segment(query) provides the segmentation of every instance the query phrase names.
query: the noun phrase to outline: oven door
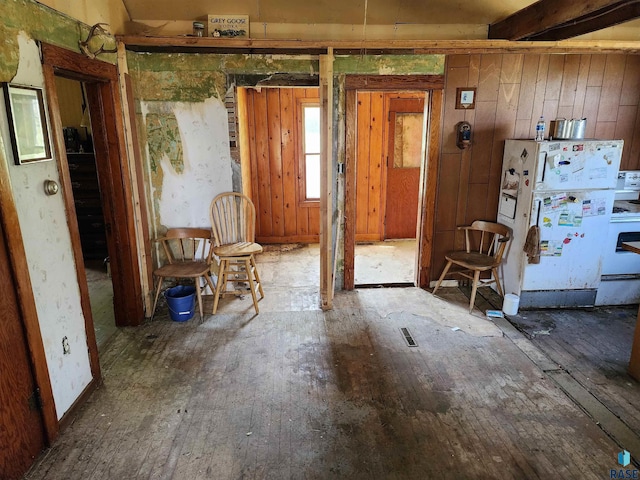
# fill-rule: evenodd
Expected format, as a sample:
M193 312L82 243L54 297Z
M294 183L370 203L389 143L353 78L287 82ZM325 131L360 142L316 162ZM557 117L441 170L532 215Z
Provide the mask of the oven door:
M595 305L620 305L640 303L640 255L622 249L621 242L640 241L640 217L614 219L609 225L609 231L604 249L601 280L596 299Z

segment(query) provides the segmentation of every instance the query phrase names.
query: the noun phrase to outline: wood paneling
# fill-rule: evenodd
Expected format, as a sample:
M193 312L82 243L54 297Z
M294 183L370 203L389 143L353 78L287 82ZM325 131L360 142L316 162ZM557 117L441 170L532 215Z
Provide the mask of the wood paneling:
M357 119L356 156L356 170L355 174L356 192L355 218L356 222L356 241L376 241L384 239L386 176L386 162L388 143L387 135L389 130L389 106L392 99L410 98L424 98L424 93L415 91L395 92L371 91L359 90L357 94L356 115ZM393 212L395 216L402 212Z
M246 92L246 116L248 124L248 144L251 169L251 187L257 212L256 239L261 243L317 242L319 234L319 202L305 203L301 197L298 181L302 174L299 168L301 149L298 139L301 127L298 104L301 99L318 99L318 88L265 88L260 90L250 88Z
M447 58L443 130L443 147L441 152L432 266L429 275L431 279L438 277L443 266L442 254L456 246L455 227L478 219L495 220L504 140L508 138L534 138L536 120L543 113L549 129L549 121L559 116L569 118L587 118L586 138L621 139L625 141L621 169L640 169L640 59L639 55L611 54L552 55L546 54L486 54L482 55L454 55ZM464 152L451 146L452 133L463 115L472 125L472 147ZM475 111L455 110L455 88L462 86L477 87L477 101Z

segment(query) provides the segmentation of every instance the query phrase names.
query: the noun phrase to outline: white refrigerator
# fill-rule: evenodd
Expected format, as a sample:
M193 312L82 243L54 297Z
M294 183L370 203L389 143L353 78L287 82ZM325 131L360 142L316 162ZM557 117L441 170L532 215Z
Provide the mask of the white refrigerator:
M514 293L520 297L520 308L593 307L600 280L604 245L613 208L614 194L623 146L623 140L582 140L558 141L506 140L503 159L500 194L497 221L511 227L514 234L503 259L502 275L505 293ZM525 254L525 244L539 246L539 256L534 255L529 247Z

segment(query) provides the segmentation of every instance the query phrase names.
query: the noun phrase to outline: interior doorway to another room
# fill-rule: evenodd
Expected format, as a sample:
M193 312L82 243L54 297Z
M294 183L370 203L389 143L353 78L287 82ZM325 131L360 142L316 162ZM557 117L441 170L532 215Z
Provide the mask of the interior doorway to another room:
M263 264L260 273L262 281L268 286L319 291L320 265L319 239L320 217L320 111L319 87L239 87L237 91L238 127L240 134L240 151L243 192L251 198L256 208L256 241L263 245L264 251L256 261Z
M429 93L421 90L406 91L358 91L356 119L352 134L357 137L356 222L356 244L353 252L355 283L360 286L401 286L416 285L419 246L417 241L419 221L420 188L426 148L426 124L425 105L429 105ZM314 246L319 240L319 199L312 193L320 191L309 183L315 178L319 180L319 130L314 130L315 121L309 119L319 108L319 89L314 87L253 87L237 89L237 100L243 192L250 194L257 211L256 240L272 251L270 262L275 258L273 253L279 249L277 256L282 271L288 271L287 259L300 252L296 246L318 252ZM319 264L319 256L301 255L296 263L303 257Z
M374 286L415 286L417 278L417 233L421 172L426 145L425 138L426 127L425 100L426 93L420 91L410 92L358 91L356 95L355 170L355 223L354 286L360 288Z
M113 300L113 285L110 273L110 261L107 246L103 205L93 146L89 107L86 98L84 82L56 76L56 85L60 114L63 127L65 146L80 240L97 344L100 350L116 331Z

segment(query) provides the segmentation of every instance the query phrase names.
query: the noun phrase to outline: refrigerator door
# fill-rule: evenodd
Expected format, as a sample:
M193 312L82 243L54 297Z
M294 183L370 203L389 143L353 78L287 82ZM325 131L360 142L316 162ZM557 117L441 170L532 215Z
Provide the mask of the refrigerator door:
M606 239L614 198L614 190L533 192L532 215L534 221L539 218L541 255L539 264L526 264L522 282L522 290L576 290L597 288L600 282L602 249Z
M548 191L557 190L562 191L584 189L600 189L615 188L621 159L623 144L623 140L609 141L591 141L578 142L541 142L538 160L534 190L539 191Z

